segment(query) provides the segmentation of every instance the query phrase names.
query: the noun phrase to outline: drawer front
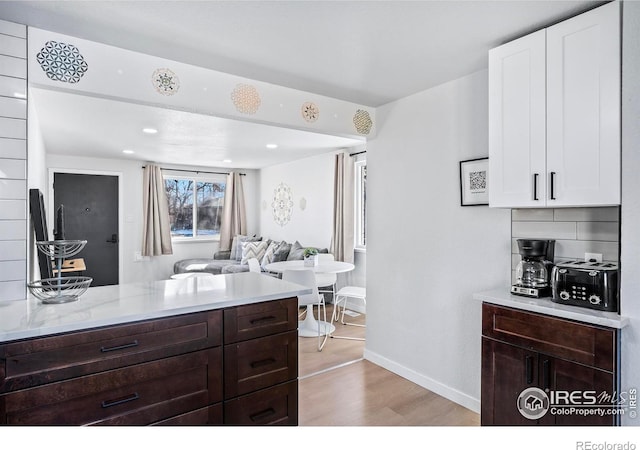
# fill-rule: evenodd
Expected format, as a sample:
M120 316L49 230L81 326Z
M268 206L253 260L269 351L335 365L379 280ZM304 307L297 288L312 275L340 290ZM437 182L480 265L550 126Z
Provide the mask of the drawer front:
M228 401L224 402L224 421L226 425L298 425L298 382L296 380L279 385Z
M222 349L218 348L186 354L119 369L10 393L0 396L0 420L10 425L83 425L87 424L122 425L144 425L156 422L216 403L221 401L222 387Z
M125 366L220 345L222 338L222 311L211 311L108 327L16 342L0 346L0 392L6 392Z
M223 407L221 403L215 405L182 414L178 416L157 422L151 425L158 426L175 426L216 425L223 425Z
M298 303L297 298L285 299L229 308L224 310L224 343L227 344L297 329L297 319Z
M298 354L298 343L297 330L229 345L225 345L224 349L225 389L225 399L231 398L297 378L298 372L297 358Z
M615 366L616 344L616 330L608 328L579 323L559 318L484 303L483 308L482 335L487 337L499 340L553 356L595 367L612 372Z

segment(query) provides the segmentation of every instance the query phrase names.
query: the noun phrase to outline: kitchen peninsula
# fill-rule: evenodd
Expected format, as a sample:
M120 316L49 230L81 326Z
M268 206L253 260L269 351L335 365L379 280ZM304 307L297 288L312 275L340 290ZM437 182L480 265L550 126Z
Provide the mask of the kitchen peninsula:
M308 293L309 289L256 273L242 273L90 288L78 301L48 306L35 299L0 303L0 423L12 425L59 424L163 425L228 424L244 425L273 424L297 425L297 295Z

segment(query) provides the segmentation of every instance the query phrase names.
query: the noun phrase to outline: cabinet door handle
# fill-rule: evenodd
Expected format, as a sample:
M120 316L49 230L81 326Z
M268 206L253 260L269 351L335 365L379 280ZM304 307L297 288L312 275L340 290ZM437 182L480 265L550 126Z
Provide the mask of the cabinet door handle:
M259 324L267 322L270 322L276 319L276 317L272 315L271 316L267 316L255 319L250 320L250 324L253 325Z
M538 194L537 192L538 188L538 178L539 174L538 173L534 173L533 176L533 199L534 201L538 201Z
M550 364L549 360L545 359L543 362L543 389L549 389L550 387Z
M527 384L529 384L533 383L533 357L529 355L530 356L526 356L525 361L526 380Z
M109 347L104 347L104 346L100 349L102 353L120 350L135 347L139 345L138 340L134 340L134 341L130 343L117 346Z
M140 398L138 394L139 393L134 393L130 395L119 399L111 400L106 400L101 403L102 408L106 408L118 405L136 400Z
M556 172L550 172L550 199L552 200L556 200L555 195L554 188L555 178Z
M251 368L255 368L267 365L269 365L276 362L277 361L273 358L268 358L266 359L265 359L253 362L250 363Z
M249 416L252 421L255 422L262 420L274 414L275 414L275 410L273 408L269 408L267 409L262 411L255 414Z

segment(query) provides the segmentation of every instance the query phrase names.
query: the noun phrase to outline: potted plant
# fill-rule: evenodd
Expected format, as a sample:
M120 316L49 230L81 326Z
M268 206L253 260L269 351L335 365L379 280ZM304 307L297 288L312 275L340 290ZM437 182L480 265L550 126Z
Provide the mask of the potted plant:
M317 266L318 262L318 252L317 248L309 247L304 249L303 253L304 259L304 265L310 267L312 267Z

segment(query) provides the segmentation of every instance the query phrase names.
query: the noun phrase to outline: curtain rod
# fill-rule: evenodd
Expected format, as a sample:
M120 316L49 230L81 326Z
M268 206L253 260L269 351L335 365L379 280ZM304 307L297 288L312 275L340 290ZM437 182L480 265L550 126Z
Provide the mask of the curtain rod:
M166 170L178 172L185 172L199 174L214 174L229 175L229 172L221 172L201 171L191 170L177 169L165 168L161 168L161 170ZM246 176L245 172L238 175L242 176ZM142 166L142 169L146 168L146 166Z
M356 152L356 153L349 154L349 156L353 156L351 157L365 153L367 153L366 149L365 151Z

